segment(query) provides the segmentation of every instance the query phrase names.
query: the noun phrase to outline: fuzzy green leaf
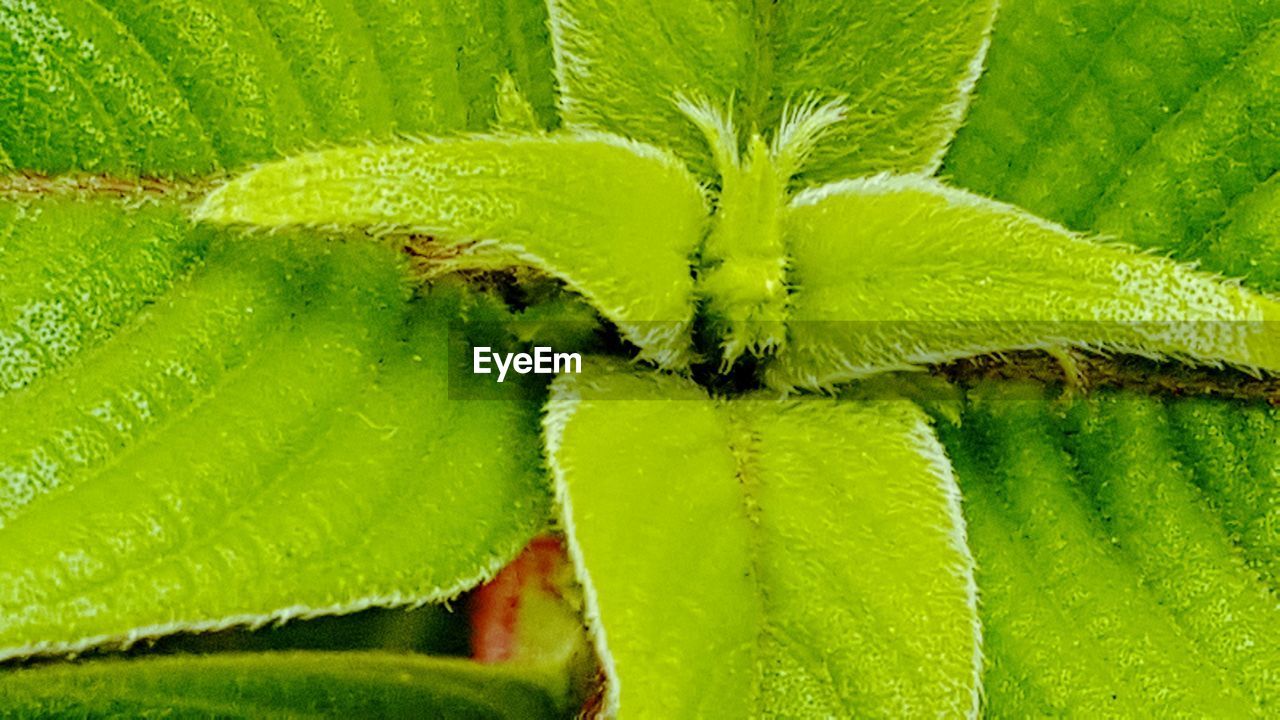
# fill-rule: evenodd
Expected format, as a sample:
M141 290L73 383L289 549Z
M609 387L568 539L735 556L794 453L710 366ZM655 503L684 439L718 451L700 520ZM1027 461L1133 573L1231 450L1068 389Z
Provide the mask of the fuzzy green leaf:
M1158 401L1120 392L1075 403L1053 402L1031 386L986 384L973 393L960 427L944 427L944 437L961 483L982 598L987 664L983 687L991 712L1015 716L1068 715L1128 717L1182 714L1221 717L1255 717L1269 714L1275 703L1277 657L1273 640L1280 631L1280 616L1271 587L1239 550L1259 547L1255 537L1232 536L1231 512L1222 512L1222 502L1249 502L1246 484L1212 486L1210 479L1226 465L1267 461L1276 430L1254 423L1249 436L1254 448L1180 445L1169 419L1199 406L1197 433L1223 433L1224 425L1203 414L1204 401ZM1247 514L1261 519L1273 510L1255 506ZM1274 479L1259 477L1259 485L1274 487Z
M782 3L736 1L670 0L640 4L613 4L596 0L552 0L550 14L562 116L568 125L601 129L671 148L705 174L711 171L703 138L673 102L678 95L705 98L715 106L733 109L739 125L755 131L780 124L786 104L810 96L846 100L851 111L820 146L806 174L814 182L886 170L909 172L935 169L962 116L981 65L995 2L865 2L838 4L810 0Z
M0 397L23 387L99 343L150 302L154 301L207 249L208 233L189 232L184 208L170 202L129 209L119 202L83 201L68 197L55 197L43 202L0 201Z
M1280 167L1280 136L1276 127L1280 49L1280 4L1274 0L1223 0L1211 3L1098 0L1064 3L1017 0L1004 4L995 32L989 67L980 84L971 116L947 159L947 173L964 186L1020 206L1073 229L1100 231L1140 246L1171 252L1184 260L1201 259L1214 271L1248 276L1269 290L1280 286L1274 262L1274 225L1269 236L1221 234L1250 205L1269 202L1255 196Z
M1147 585L1177 619L1184 635L1193 641L1206 661L1222 668L1262 709L1280 707L1280 656L1273 641L1280 636L1280 608L1271 589L1248 564L1176 452L1177 442L1164 407L1156 399L1124 394L1108 394L1081 403L1068 426L1068 447L1078 459L1080 482L1108 524L1112 537Z
M410 600L500 561L542 519L528 404L456 404L431 358L443 357L441 320L470 310L433 301L405 315L399 279L351 247L278 251L270 238L234 245L182 280L213 231L184 229L174 205L102 209L70 200L48 216L5 217L0 245L0 470L0 646L76 647L86 634L125 638L161 627L204 627L385 600L384 588L417 584ZM518 257L505 238L443 237L459 267L533 263L574 283L573 270L590 267L588 294L654 358L679 366L688 346L682 313L671 336L643 336L644 321L700 304L724 353L789 346L767 371L777 385L824 384L874 370L998 349L1085 344L1275 368L1272 340L1234 337L1271 318L1270 302L1153 257L1091 243L1011 209L928 185L918 198L832 198L788 208L784 187L882 171L931 172L962 114L992 3L671 3L609 6L589 0L552 2L565 121L672 149L708 180L714 171L702 138L671 100L678 91L732 111L739 126L715 150L765 177L757 186L722 173L711 241L697 251L705 208L640 203L654 187L607 189L617 176L553 166L536 206L540 252ZM636 398L578 404L559 467L577 502L578 552L596 585L595 624L630 712L670 716L684 697L705 697L708 713L910 714L945 707L938 677L960 678L959 622L925 638L884 632L923 600L871 562L887 538L922 538L917 511L872 539L814 535L836 513L861 520L940 501L867 495L859 507L823 480L857 475L891 432L846 427L875 404L714 402L680 380L635 380L692 398L646 414ZM987 630L985 691L990 715L1273 715L1277 534L1275 413L1205 402L1171 407L1121 395L1073 406L1065 415L1037 394L1021 410L992 390L979 393L951 442L965 486ZM328 143L463 130L541 131L554 123L542 3L476 0L347 3L343 0L39 0L0 7L0 163L28 170L200 176ZM1273 1L1007 0L975 111L947 163L953 180L1072 229L1174 254L1266 288L1276 288L1277 2ZM843 120L785 153L766 149L788 101L843 96ZM928 329L862 345L829 331L866 320L881 328L921 321ZM1095 329L1132 315L1182 324L1185 337ZM202 671L157 665L163 686L194 685ZM663 531L704 502L708 519L672 539ZM945 674L919 642L949 640ZM282 682L259 664L230 683ZM733 678L719 685L687 682L690 668ZM764 617L801 618L763 640ZM632 203L618 226L602 196ZM936 541L892 569L940 556ZM1031 331L1082 319L1090 332ZM1140 290L1118 296L1117 267ZM650 559L646 541L684 566ZM749 593L702 610L746 582ZM692 488L671 481L673 474L710 480ZM904 709L902 688L929 697ZM767 671L729 664L747 653ZM701 286L687 291L691 253ZM333 674L309 686L325 698Z
M197 212L198 218L219 223L243 223L263 227L337 225L426 234L446 245L460 247L452 267L531 265L561 278L586 297L652 360L675 368L688 363L690 325L693 313L693 283L688 260L701 240L707 209L698 185L674 158L655 148L600 134L485 136L393 146L341 148L264 165L233 180L210 195Z
M783 386L821 387L872 373L1011 349L1078 347L1101 348L1266 369L1280 369L1280 341L1272 326L1280 317L1280 303L1171 261L1113 244L1100 244L1006 206L920 178L882 176L830 185L800 194L792 203L788 223L792 254L789 342L770 371L771 382Z
M841 3L807 0L801 2L757 3L773 10L770 39L773 56L771 69L773 106L763 125L768 126L781 119L779 103L813 93L846 98L847 113L818 146L803 170L807 182L824 182L878 172L935 172L966 112L972 90L983 67L989 34L998 4L991 0L883 0Z
M767 399L711 400L695 385L673 377L628 374L617 366L599 363L556 381L546 423L549 452L571 552L587 594L587 615L610 681L606 711L637 717L671 717L780 715L847 716L973 715L976 711L980 636L971 567L950 468L922 413L904 400L849 403L814 399L781 403Z
M424 2L347 2L264 0L99 0L43 0L0 7L0 66L7 68L0 80L0 143L11 166L31 170L193 175L270 158L320 142L349 141L396 134L486 129L494 117L497 76L509 71L534 102L542 122L551 122L551 59L542 4L517 0L431 0Z
M142 717L296 718L351 717L410 718L430 717L531 719L563 716L537 684L509 669L420 656L370 652L295 652L164 657L39 666L0 675L0 713L9 718L79 717L84 718Z
M1224 528L1240 549L1247 565L1268 583L1273 592L1280 594L1280 412L1273 408L1241 406L1219 400L1198 399L1178 402L1170 409L1171 420L1177 429L1177 439L1185 461L1192 469L1194 480L1204 494L1206 502L1220 514Z
M706 97L723 106L747 85L758 59L750 1L713 2L708 0L664 0L660 2L620 4L590 0L552 0L548 3L559 90L560 114L567 126L600 129L669 148L704 174L713 172L703 134L677 109L677 94Z
M97 346L0 401L0 657L132 641L149 635L449 598L497 570L543 524L547 498L538 473L534 413L528 402L455 402L450 391L467 392L448 371L450 359L465 353L447 350L446 323L463 308L443 299L405 305L403 268L390 252L362 244L299 251L292 241L222 239L205 266ZM93 316L91 305L67 305L71 322ZM116 273L125 285L135 268L126 264Z

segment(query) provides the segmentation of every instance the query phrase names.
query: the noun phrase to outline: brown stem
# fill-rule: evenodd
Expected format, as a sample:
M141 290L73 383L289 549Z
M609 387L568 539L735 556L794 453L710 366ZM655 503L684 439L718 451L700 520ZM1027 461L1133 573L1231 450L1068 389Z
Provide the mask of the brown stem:
M102 174L71 174L49 175L31 171L22 171L6 175L0 175L0 197L16 200L63 195L76 196L99 196L113 198L153 199L170 198L182 201L194 200L207 193L215 185L214 181L205 179L195 180L148 177L128 178Z
M1033 352L1016 352L997 357L987 356L956 361L935 367L933 373L960 384L970 384L984 380L1032 380L1048 384L1077 385L1082 389L1123 388L1176 397L1212 396L1280 405L1280 376L1252 376L1238 370L1212 368L1156 362L1128 356L1107 356L1079 353L1074 354L1077 372L1074 379L1058 360L1045 353Z

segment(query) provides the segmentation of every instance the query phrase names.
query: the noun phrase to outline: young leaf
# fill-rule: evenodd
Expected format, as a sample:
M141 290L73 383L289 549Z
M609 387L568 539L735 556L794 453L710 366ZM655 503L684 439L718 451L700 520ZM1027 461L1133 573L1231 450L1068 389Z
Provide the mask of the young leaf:
M5 460L0 488L0 658L122 642L181 629L199 629L448 598L497 571L544 522L547 498L538 473L532 408L521 402L464 402L451 400L449 363L443 319L459 312L456 303L432 300L406 319L400 266L385 250L361 244L332 246L325 255L294 255L286 248L271 265L271 239L238 246L239 268L218 256L167 302L97 349L92 358L0 400L0 459Z
M983 67L989 34L999 4L993 0L881 0L846 3L807 1L761 4L772 11L770 42L773 56L771 68L773 105L763 125L768 126L781 120L781 102L814 93L846 98L846 116L823 139L804 168L804 180L815 183L886 171L934 173L968 108L969 97Z
M555 382L546 420L547 445L571 552L587 595L587 615L610 682L606 712L648 717L787 715L974 715L977 709L980 636L970 562L950 468L922 413L905 401L842 403L830 400L785 402L757 399L714 402L692 383L668 376L633 374L601 362Z
M714 172L703 136L675 104L678 94L726 103L746 86L757 64L754 21L750 1L662 0L655 2L622 4L590 0L549 0L548 5L561 117L567 127L603 130L668 148L705 176Z
M689 361L689 328L693 312L693 283L688 260L701 238L707 211L699 186L674 158L654 148L604 134L484 136L392 146L340 148L264 165L229 182L211 194L197 211L197 218L218 223L243 223L266 227L340 225L425 234L460 250L455 266L530 264L561 278L593 302L648 357L667 367L681 367Z
M1270 325L1280 318L1280 306L1273 300L1173 262L1115 245L1094 242L1012 208L919 178L881 176L808 190L793 200L787 229L792 255L789 343L769 372L773 385L820 387L868 374L1003 350L1070 346L1115 349L1157 357L1170 356L1210 363L1225 362L1248 368L1280 369L1280 342Z
M910 172L935 169L966 108L969 93L980 71L995 2L868 2L836 4L806 0L784 3L687 1L618 5L592 0L552 0L550 14L562 116L568 125L600 129L671 148L703 173L711 172L702 138L672 100L680 96L708 99L738 114L738 124L754 132L781 124L786 103L814 96L846 100L852 112L828 135L805 174L812 182L881 171Z
M524 677L517 669L414 655L373 652L283 652L161 657L38 666L0 674L0 713L9 718L86 717L197 717L244 718L355 717L412 718L424 717L536 719L564 716L533 678Z

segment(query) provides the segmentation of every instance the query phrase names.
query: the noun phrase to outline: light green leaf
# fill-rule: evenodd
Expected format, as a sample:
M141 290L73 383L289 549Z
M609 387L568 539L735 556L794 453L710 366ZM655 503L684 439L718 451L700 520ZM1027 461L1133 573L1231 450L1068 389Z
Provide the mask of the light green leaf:
M85 718L143 717L298 718L349 717L409 718L431 717L532 719L562 717L563 713L537 685L515 669L413 655L370 652L295 652L161 657L132 660L104 660L91 663L37 666L0 675L0 714L10 718L78 717Z
M673 101L679 95L698 97L735 112L739 125L753 132L780 124L786 104L811 96L845 100L851 111L820 147L805 176L812 182L887 170L906 172L935 169L967 106L968 95L981 69L987 34L994 16L995 2L867 2L836 4L808 0L788 3L677 1L625 5L589 0L552 0L550 14L562 116L568 125L605 130L671 148L705 174L711 172L703 139Z
M265 239L223 239L204 267L89 353L0 401L0 658L134 641L145 636L449 598L497 571L544 523L547 497L539 474L534 410L528 402L467 402L451 399L466 377L449 377L449 360L466 354L446 347L446 323L463 308L440 298L405 306L403 268L389 251L360 243L301 252L288 241Z
M425 234L459 250L452 267L531 265L558 277L590 300L641 349L641 356L673 368L688 363L693 303L690 258L702 236L707 210L699 186L674 158L655 148L598 133L542 136L483 136L391 146L339 148L264 165L229 182L210 195L196 213L200 219L220 223L244 223L262 227L340 225Z
M1257 37L1215 77L1204 84L1173 119L1163 125L1131 159L1090 211L1089 226L1140 246L1171 251L1181 257L1193 257L1224 217L1229 219L1233 209L1248 202L1261 185L1280 170L1280 132L1275 121L1280 115L1280 24L1272 23L1271 29ZM1276 252L1273 243L1232 247L1227 257Z
M1214 269L1229 276L1242 278L1247 284L1270 291L1280 288L1280 217L1280 174L1275 174L1235 202L1221 219L1206 231L1200 242L1194 245L1192 254L1203 261L1205 267Z
M703 175L714 172L704 137L676 105L677 94L705 97L723 108L747 86L759 61L751 1L670 0L627 4L588 0L548 0L551 35L558 85L560 114L566 126L600 129L671 149Z
M1243 406L1219 400L1197 399L1176 403L1170 410L1172 421L1177 428L1184 459L1192 467L1195 480L1210 505L1220 514L1224 528L1239 546L1246 563L1280 595L1280 481L1280 415L1274 408Z
M546 419L547 445L571 552L587 595L587 616L609 679L606 711L637 717L744 717L758 715L868 716L973 715L977 709L980 636L970 561L949 465L922 412L899 400L842 403L832 400L779 401L756 398L714 402L687 380L653 374L627 374L617 366L598 363L556 381Z
M993 0L883 0L837 3L816 0L762 4L773 11L771 39L773 107L763 126L780 120L780 102L813 93L845 97L848 110L843 121L833 127L804 168L804 180L814 183L886 171L934 173L966 113L972 90L983 68L988 37L999 4Z
M1175 615L1184 634L1196 643L1205 659L1223 669L1260 707L1273 708L1280 704L1280 657L1273 640L1280 636L1280 605L1272 591L1250 567L1176 453L1176 440L1163 405L1156 399L1122 394L1106 394L1081 403L1067 435L1069 447L1080 461L1080 481L1108 523L1113 538L1163 605Z
M888 369L900 369L1001 350L1077 346L1267 369L1280 369L1280 344L1270 325L1280 318L1280 306L1275 301L1174 262L1117 245L1092 241L1012 208L920 178L883 176L807 190L793 201L787 228L792 255L789 341L769 371L773 385L819 387Z

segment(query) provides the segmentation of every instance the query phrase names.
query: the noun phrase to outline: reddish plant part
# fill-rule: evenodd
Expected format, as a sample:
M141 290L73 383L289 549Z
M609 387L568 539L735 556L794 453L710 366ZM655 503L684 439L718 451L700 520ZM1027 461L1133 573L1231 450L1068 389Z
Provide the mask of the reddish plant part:
M559 577L565 574L567 560L561 539L551 536L541 536L534 539L515 560L472 594L469 606L472 631L471 644L473 658L482 663L496 663L529 659L529 654L538 652L526 642L537 629L529 627L529 611L531 604L565 603Z

